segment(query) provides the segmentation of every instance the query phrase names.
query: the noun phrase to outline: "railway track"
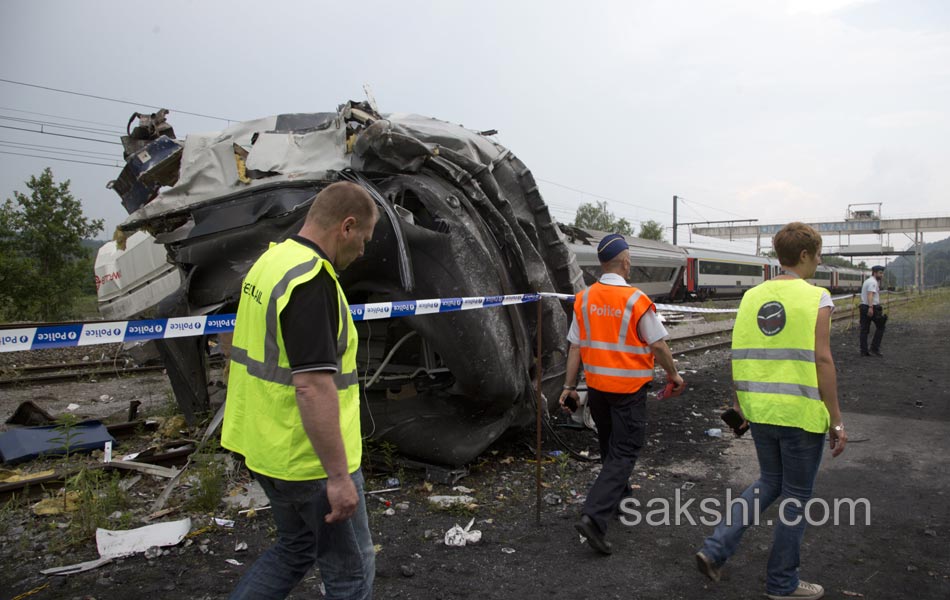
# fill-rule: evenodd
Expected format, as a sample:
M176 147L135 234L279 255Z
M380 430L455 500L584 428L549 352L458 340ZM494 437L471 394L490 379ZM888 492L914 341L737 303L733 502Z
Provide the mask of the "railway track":
M670 343L672 352L674 356L700 353L709 350L720 349L731 345L731 326L718 330L670 338ZM832 317L833 322L845 320L851 320L856 324L858 320L858 310L847 310L843 307L838 307ZM898 306L910 301L913 297L906 297L888 301L886 308ZM695 345L687 345L699 340L708 338L720 338L705 344Z
M91 381L109 377L131 377L145 373L165 370L164 364L142 365L128 364L122 365L110 360L103 360L47 365L26 366L7 369L0 373L0 388L22 385L50 384L83 381ZM223 358L213 357L208 363L212 366L219 366L223 364Z

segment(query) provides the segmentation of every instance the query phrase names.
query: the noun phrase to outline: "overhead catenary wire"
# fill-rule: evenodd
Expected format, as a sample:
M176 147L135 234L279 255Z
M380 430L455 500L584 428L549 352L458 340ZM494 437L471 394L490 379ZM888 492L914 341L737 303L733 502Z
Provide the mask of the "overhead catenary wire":
M25 157L29 157L66 162L100 166L112 168L122 168L122 165L118 164L118 162L114 164L96 163L97 162L84 161L48 156L37 155L4 151L0 151L0 154L12 155Z
M94 138L57 133L42 130L37 130L25 128L6 125L0 125L0 128L21 131L46 135L91 141L113 145L121 145L120 142L106 140Z
M222 117L192 112L155 105L147 103L135 102L127 100L68 90L2 78L0 78L0 82L28 87L83 97L140 107L161 108L167 108L170 112L187 115L213 119L229 122L235 122L238 120Z
M126 133L118 129L104 129L77 125L67 124L28 118L0 115L0 119L20 123L32 124L37 125L96 134L122 135Z
M70 117L39 112L0 106L0 110L3 110L22 113L61 119L64 119L75 122L86 123L98 125L102 125L108 127L114 127L115 123L108 123L97 121L87 120Z
M5 140L0 140L0 146L10 147L17 149L33 151L41 151L55 153L66 153L73 154L89 158L117 159L115 153L102 152L77 148L72 148L57 146L52 146Z
M607 201L616 203L651 212L653 212L665 215L672 215L671 211L665 211L639 205L619 200L590 192L538 177L535 177L535 180L559 187L582 194Z

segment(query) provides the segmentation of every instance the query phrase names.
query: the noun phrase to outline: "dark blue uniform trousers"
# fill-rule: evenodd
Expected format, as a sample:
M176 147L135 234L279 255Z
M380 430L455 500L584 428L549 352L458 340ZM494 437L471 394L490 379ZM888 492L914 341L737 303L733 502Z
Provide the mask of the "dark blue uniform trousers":
M608 520L617 512L620 502L626 497L632 495L629 480L640 451L645 444L647 419L645 396L650 385L645 385L636 392L628 394L610 393L588 388L587 402L590 407L592 417L597 428L603 468L586 496L583 512L596 524L602 534L606 532Z

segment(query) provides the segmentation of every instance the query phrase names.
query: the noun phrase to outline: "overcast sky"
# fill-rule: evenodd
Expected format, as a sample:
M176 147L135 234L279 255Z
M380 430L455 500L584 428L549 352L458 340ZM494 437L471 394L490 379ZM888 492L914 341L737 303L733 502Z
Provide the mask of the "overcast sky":
M329 111L348 99L364 100L363 84L368 84L382 112L412 112L499 133L497 138L531 168L556 219L570 223L579 204L607 199L611 212L635 222L652 219L672 225L672 195L681 196L680 221L759 219L761 223L842 219L850 203L881 202L884 217L950 215L950 3L943 0L796 0L569 2L472 1L314 2L168 1L145 4L97 1L4 0L0 5L0 79L133 102L126 104L0 82L0 152L41 155L50 148L74 152L57 158L116 165L121 146L15 130L53 122L103 129L105 133L45 128L49 132L116 141L132 112L167 106L176 134L218 130L229 123L278 113ZM25 189L25 180L50 165L57 180L69 179L88 216L105 219L107 238L126 215L117 195L104 186L121 168L0 154L0 200ZM909 239L892 235L892 246L905 247Z

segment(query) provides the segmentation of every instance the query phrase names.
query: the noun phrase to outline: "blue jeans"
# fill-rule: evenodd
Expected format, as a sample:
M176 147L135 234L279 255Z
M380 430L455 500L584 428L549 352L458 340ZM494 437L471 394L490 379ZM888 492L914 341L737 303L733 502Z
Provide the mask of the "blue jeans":
M742 502L734 501L730 508L730 518L722 521L704 542L702 550L716 565L721 565L737 551L742 535L751 523L758 521L754 511L757 505L761 515L780 495L798 500L784 503L782 515L775 527L773 542L767 566L766 593L778 595L788 595L795 591L799 584L800 547L805 528L804 507L810 499L823 452L824 435L808 432L798 428L752 423L751 428L760 467L760 478L741 494Z
M326 480L288 481L273 478L251 472L271 501L271 510L278 533L277 543L260 556L242 578L230 596L231 600L248 599L283 599L301 581L316 561L319 567L328 600L339 599L371 599L375 570L375 554L369 529L363 489L363 477L360 469L351 475L359 496L359 505L354 515L345 522L329 524L323 519L330 511L326 490Z

